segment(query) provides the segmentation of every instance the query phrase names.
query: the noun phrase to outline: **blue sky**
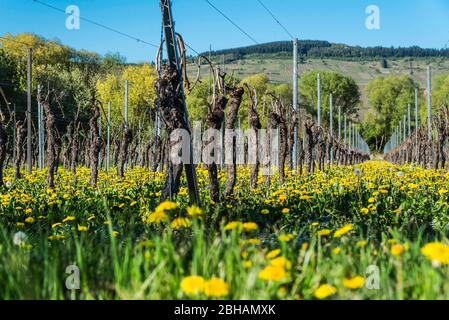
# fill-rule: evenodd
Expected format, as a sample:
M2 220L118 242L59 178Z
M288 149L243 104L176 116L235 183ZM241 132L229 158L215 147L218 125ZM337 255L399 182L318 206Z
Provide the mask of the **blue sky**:
M325 40L353 45L370 46L406 46L417 45L422 47L441 48L449 41L449 0L262 0L292 34L301 39ZM149 61L154 59L156 49L152 47L121 36L82 21L80 30L66 30L65 25L66 15L29 0L0 0L0 35L8 32L15 34L22 32L32 32L48 38L56 38L67 45L101 53L119 52L131 62ZM72 4L79 6L82 17L88 18L149 42L158 44L160 40L161 24L159 1L154 0L41 0L63 9ZM254 43L215 11L203 0L173 0L174 17L176 22L176 31L183 35L187 43L200 52L207 51L210 43L213 49L218 49L245 46ZM289 39L288 35L280 28L256 0L210 0L260 43ZM376 5L380 8L381 30L369 30L365 28L365 8L369 5Z

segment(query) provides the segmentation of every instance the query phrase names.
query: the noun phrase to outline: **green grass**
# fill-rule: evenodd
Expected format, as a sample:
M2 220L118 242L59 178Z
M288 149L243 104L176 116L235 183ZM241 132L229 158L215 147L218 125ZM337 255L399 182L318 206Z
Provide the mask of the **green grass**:
M217 277L229 284L229 299L316 299L315 291L322 283L336 287L336 293L327 298L335 299L449 299L449 270L444 261L437 266L420 251L423 246L432 241L448 242L448 183L446 173L408 166L400 168L381 162L370 162L359 166L363 173L359 178L352 167L335 168L307 176L290 176L282 187L276 178L271 188L260 183L258 190L249 191L247 170L240 169L236 195L220 204L212 204L208 197L206 172L201 169L198 174L204 213L201 219L191 217L192 227L173 231L169 223L147 224L142 222L142 216L153 212L158 202L163 176L151 174L142 169L131 169L124 180L101 171L98 189L88 186L88 169L81 169L74 178L64 169L59 170L56 191L47 190L45 186L45 172L37 172L3 189L0 211L0 299L161 299L208 298L203 294L192 296L186 295L181 288L181 282L186 276L199 275L206 279ZM267 255L273 249L280 249L279 257L288 260L291 267L283 267L288 275L277 281L265 281L260 276L260 271L274 262ZM349 289L342 284L344 279L362 276L369 285L373 275L370 265L379 271L379 290L366 288ZM80 271L80 290L68 290L64 284L67 278L66 267L76 265ZM184 189L176 199L180 207L166 212L170 219L186 215L188 197ZM252 231L225 228L232 221L257 223L259 229ZM346 224L352 224L352 230L340 237L335 237L333 233ZM14 245L13 238L18 231L27 235L22 244ZM404 247L403 254L394 255L391 250L394 243ZM330 229L329 236L318 236L318 230ZM292 234L289 242L278 237L287 234ZM34 223L24 222L27 217L35 217ZM87 232L80 231L78 226L88 226ZM56 235L65 236L58 239L48 239ZM369 213L363 214L363 208L369 208ZM282 212L282 208L290 208L288 213Z

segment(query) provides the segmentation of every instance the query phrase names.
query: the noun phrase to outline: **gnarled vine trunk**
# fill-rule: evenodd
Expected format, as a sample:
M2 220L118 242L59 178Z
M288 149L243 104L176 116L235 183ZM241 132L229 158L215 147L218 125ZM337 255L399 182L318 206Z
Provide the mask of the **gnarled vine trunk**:
M101 145L101 139L99 135L99 125L98 120L100 116L100 109L96 101L94 104L94 112L92 117L89 122L92 139L90 149L90 156L91 174L90 185L94 186L97 184L98 176L98 172L99 156Z
M243 98L244 90L242 87L237 87L230 91L229 109L226 120L226 124L225 129L228 130L227 134L225 136L226 153L232 155L231 164L227 164L226 169L226 183L225 196L229 196L233 194L234 186L235 188L237 170L236 169L236 140L234 136L230 136L229 130L235 130L235 124L240 106ZM232 149L229 152L228 148Z

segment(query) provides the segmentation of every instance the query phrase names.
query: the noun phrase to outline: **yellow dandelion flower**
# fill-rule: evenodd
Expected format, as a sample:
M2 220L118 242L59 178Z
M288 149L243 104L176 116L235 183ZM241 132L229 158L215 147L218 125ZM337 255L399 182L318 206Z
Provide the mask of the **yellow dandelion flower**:
M278 238L279 241L284 242L289 242L294 239L295 235L293 234L283 234L285 235L280 235Z
M344 226L336 231L335 230L334 237L338 238L348 233L353 229L353 225L352 224L348 224Z
M314 292L314 296L319 299L324 299L335 294L337 291L337 289L333 286L326 284L322 284L324 285L320 285Z
M405 247L403 245L399 244L394 244L393 246L392 244L391 251L390 249L392 255L397 256L401 256L405 250Z
M78 225L78 231L82 232L86 232L88 229L86 226Z
M189 228L191 225L191 221L187 218L180 217L175 219L171 222L171 228L176 230L184 228Z
M325 236L327 236L332 232L328 229L321 229L323 230L319 230L317 233L317 235L322 237Z
M342 282L344 287L350 289L357 289L361 288L365 284L365 280L364 278L360 276L355 276L357 277L349 278L344 278Z
M266 258L269 259L273 259L277 257L281 252L281 249L275 249L267 253Z
M160 224L168 220L168 215L163 211L156 211L152 213L151 213L146 220L147 223L152 224Z
M332 249L332 253L336 255L340 253L341 252L341 248L339 247L334 247L336 248Z
M25 220L25 222L31 224L35 222L35 219L32 217L27 217Z
M63 223L75 220L75 217L73 216L68 216L62 220Z
M291 269L292 263L287 259L283 257L278 257L271 260L270 263L272 266L284 268L288 270Z
M242 224L243 230L248 232L257 230L258 229L258 225L256 223L252 222L246 222Z
M229 286L226 282L219 278L214 277L209 280L206 281L204 285L204 293L209 297L214 297L218 298L223 297L228 295L229 291Z
M421 253L426 256L429 260L438 264L442 264L445 265L449 264L449 246L445 244L438 242L427 243L422 249L421 247Z
M247 242L248 244L255 245L259 245L261 243L259 239L251 238L252 239L248 239Z
M273 266L271 264L267 266L264 269L259 272L259 278L266 281L281 281L286 279L289 275L287 271L282 267Z
M176 203L171 201L164 201L156 207L155 212L163 212L177 209L180 206Z
M194 205L187 208L187 214L192 217L198 217L203 215L203 213L202 209L197 207L197 206Z
M188 295L197 295L203 293L205 288L205 281L203 277L199 276L189 276L182 279L181 284L181 288L184 293Z
M287 196L283 194L280 194L278 198L278 201L281 202L285 202L287 198Z
M241 222L235 221L231 221L233 222L229 222L224 228L224 230L233 230L241 227Z

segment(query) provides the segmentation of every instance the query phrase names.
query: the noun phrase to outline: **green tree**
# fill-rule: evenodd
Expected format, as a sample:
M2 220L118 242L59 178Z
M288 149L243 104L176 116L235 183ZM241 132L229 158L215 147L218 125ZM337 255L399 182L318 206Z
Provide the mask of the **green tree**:
M439 110L443 107L449 107L449 74L445 74L447 75L442 75L435 77L433 87L434 85L434 89L432 93L433 107L434 110L437 111Z
M206 77L201 80L201 82L197 83L190 93L186 93L186 101L189 117L190 122L199 121L203 122L208 111L209 97L209 92L211 91L210 78Z
M14 100L16 100L18 95L17 91L15 89L18 84L18 80L16 72L16 66L15 62L4 50L0 49L0 86L5 94L8 101L10 104ZM0 95L0 109L1 107L4 112L6 107L4 99Z
M76 58L75 50L67 46L62 45L55 41L49 41L33 34L23 33L14 37L9 34L4 35L7 40L0 39L0 44L3 49L16 63L20 87L23 91L26 89L26 78L27 66L28 48L33 48L33 88L37 88L37 83L41 83L56 75L62 67L68 67L72 61L75 62Z
M323 125L329 123L330 115L330 101L329 97L332 93L334 110L336 110L339 106L343 115L345 113L350 116L357 114L361 96L359 88L354 79L335 72L313 70L302 75L299 86L300 100L301 105L304 105L308 112L316 116L317 112L318 99L317 92L317 74L320 73L321 89L321 114ZM335 111L334 116L335 117L337 113Z
M371 110L365 117L362 129L362 134L372 150L381 151L390 137L396 125L403 120L403 116L407 114L409 104L414 105L414 96L416 84L409 76L390 76L388 77L380 77L371 81L366 87L366 91Z
M263 113L264 95L269 92L276 93L273 89L275 88L271 85L270 85L268 76L264 74L257 74L245 78L241 80L240 85L242 86L246 84L255 89L257 93L258 107L258 111L262 126L264 126L266 122L266 117ZM245 87L245 92L242 103L241 108L240 106L238 117L240 118L241 122L242 129L247 129L249 125L248 120L249 98L248 92Z
M102 59L102 67L105 72L109 73L122 70L124 65L126 64L126 57L123 56L118 52L114 53L106 53Z
M153 109L156 94L154 85L157 78L157 73L155 68L147 64L136 66L127 66L120 74L112 73L107 75L97 81L96 87L99 99L106 105L110 100L111 104L111 115L113 124L123 123L124 119L124 100L125 80L128 80L129 89L128 93L129 121L135 124L140 120L144 121L148 119L149 112Z

